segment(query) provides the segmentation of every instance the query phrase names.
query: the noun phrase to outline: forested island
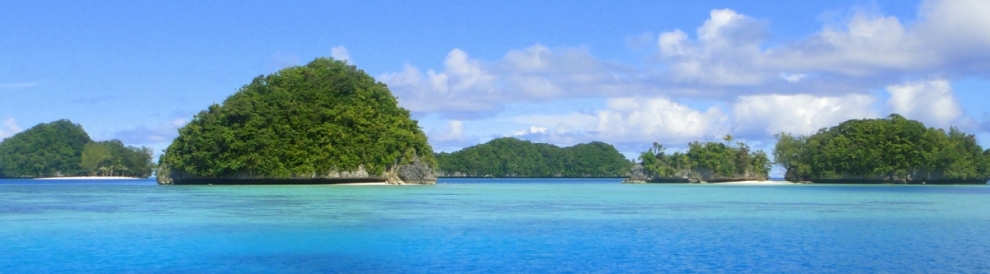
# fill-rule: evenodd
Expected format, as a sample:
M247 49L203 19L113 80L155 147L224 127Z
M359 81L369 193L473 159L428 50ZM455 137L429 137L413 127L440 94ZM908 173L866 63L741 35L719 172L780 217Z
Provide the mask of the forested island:
M892 114L886 118L850 120L833 127L820 130L811 136L795 136L785 133L777 134L777 143L773 152L775 162L784 168L786 180L797 182L806 181L817 183L893 183L916 184L985 184L990 176L990 150L985 150L977 143L974 135L952 128L947 132L941 129L927 127L918 121L907 119L897 114Z
M39 124L0 142L0 178L35 178L89 176L116 176L146 178L151 176L154 168L151 148L126 146L120 140L93 141L81 126L68 120L60 120L55 122Z
M331 58L319 58L303 66L290 67L266 76L258 76L220 104L215 104L198 113L179 133L160 158L157 177L159 184L316 184L351 182L384 182L392 184L420 183L435 184L433 169L436 165L432 149L417 122L411 119L409 111L398 106L397 100L385 85L354 66Z
M758 180L767 180L771 166L771 162L763 150L752 151L744 142L737 142L734 146L726 144L733 140L732 136L728 135L724 139L725 143L717 142L690 142L686 153L676 152L671 154L667 154L662 144L654 143L651 149L642 153L639 158L642 162L634 166L630 176L625 182L630 183L698 183Z
M632 164L611 145L601 142L594 142L562 148L554 145L527 141L509 137L504 137L491 140L486 143L473 146L451 153L443 152L435 155L440 167L438 175L444 177L535 177L542 178L565 177L624 177Z

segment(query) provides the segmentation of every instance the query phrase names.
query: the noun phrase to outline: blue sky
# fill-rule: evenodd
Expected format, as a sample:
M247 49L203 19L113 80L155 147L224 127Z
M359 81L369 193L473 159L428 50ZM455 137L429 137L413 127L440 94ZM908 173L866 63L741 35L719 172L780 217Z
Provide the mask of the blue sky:
M676 149L693 140L715 140L728 133L758 148L773 146L772 133L784 131L805 134L853 118L883 117L894 111L942 129L954 126L978 135L984 147L990 137L990 110L985 103L990 80L990 1L873 1L843 0L835 1L363 1L340 3L333 1L13 1L0 10L0 139L37 124L67 118L82 125L94 139L120 139L127 144L149 146L160 152L177 135L176 130L207 105L220 102L256 76L325 56L345 59L389 85L403 107L411 109L437 150L451 151L504 135L564 145L598 140L612 143L629 156L646 149L654 140Z

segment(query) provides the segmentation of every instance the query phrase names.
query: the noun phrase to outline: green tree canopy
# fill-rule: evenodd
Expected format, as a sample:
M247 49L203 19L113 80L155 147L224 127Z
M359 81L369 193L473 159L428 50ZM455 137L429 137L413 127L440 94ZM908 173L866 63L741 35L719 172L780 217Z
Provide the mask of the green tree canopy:
M4 140L0 145L0 168L6 177L37 177L72 176L83 174L84 170L79 165L83 148L87 143L91 142L90 138L80 125L75 124L68 120L59 120L54 122L39 124Z
M453 153L438 153L437 158L441 174L445 176L492 177L621 177L629 170L631 163L611 145L601 142L593 142L563 148L548 144L536 143L509 137L493 139L484 144L469 147Z
M106 164L111 158L110 151L106 147L96 143L87 143L84 147L81 157L81 162L80 166L84 169L89 172L90 176L96 175L98 172L100 167Z
M141 148L126 146L118 140L93 142L81 126L68 120L60 120L53 122L40 124L4 140L0 145L0 167L3 171L0 176L5 177L50 177L96 175L99 168L104 166L117 170L103 175L139 177L149 177L152 173L151 149L145 147Z
M906 119L896 113L882 119L849 120L827 129L821 129L816 135L795 137L786 133L776 134L778 142L774 150L775 162L786 170L785 178L792 181L854 179L909 182L914 181L983 179L989 177L990 163L984 150L977 144L974 136L951 127L948 132L941 129L927 128L920 122Z
M258 76L220 104L215 104L196 115L189 123L179 130L179 135L160 158L160 175L177 171L206 178L245 175L259 178L286 178L309 177L336 171L352 171L361 166L373 174L380 174L388 167L412 161L416 154L426 163L435 165L431 148L417 122L411 119L408 111L398 106L397 101L385 85L353 66L328 58L319 58L304 66L291 67L266 76Z
M742 142L737 142L735 147L717 142L690 142L686 153L676 152L672 154L667 154L662 144L654 143L651 149L642 153L640 157L647 176L657 181L712 181L745 180L755 179L764 180L768 178L771 162L764 151L751 151L748 145ZM723 139L726 143L731 142L734 138L730 135L726 135Z

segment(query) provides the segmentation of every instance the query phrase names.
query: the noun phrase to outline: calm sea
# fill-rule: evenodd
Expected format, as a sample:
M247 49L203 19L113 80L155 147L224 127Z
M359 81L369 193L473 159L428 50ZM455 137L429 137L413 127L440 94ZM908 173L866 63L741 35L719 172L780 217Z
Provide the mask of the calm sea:
M616 179L589 180L571 179L447 179L434 186L156 186L153 181L54 181L0 180L0 273L75 273L79 272L184 273L224 272L237 273L302 273L325 272L360 273L411 273L625 272L832 273L990 273L990 186L802 185L768 186L696 185L623 185Z

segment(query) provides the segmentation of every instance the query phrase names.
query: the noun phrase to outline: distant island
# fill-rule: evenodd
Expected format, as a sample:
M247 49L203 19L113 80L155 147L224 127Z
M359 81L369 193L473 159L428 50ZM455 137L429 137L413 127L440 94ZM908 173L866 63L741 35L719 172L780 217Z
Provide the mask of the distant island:
M81 126L68 120L60 120L55 122L39 124L4 140L0 145L0 178L55 178L78 177L123 177L146 178L152 175L154 167L151 148L126 146L120 140L93 141Z
M734 145L728 145L733 139L732 135L727 135L723 138L726 143L716 142L690 142L686 153L676 152L672 154L667 154L662 144L654 143L651 149L642 153L639 158L641 162L633 167L629 177L624 181L628 183L708 183L750 181L763 181L768 179L771 163L766 153L760 150L751 151L748 145L742 142L738 142Z
M965 133L953 127L948 131L927 127L921 122L907 119L897 114L891 114L885 119L871 119L849 120L809 136L795 136L785 133L778 134L773 154L776 162L786 170L785 177L788 181L822 183L885 183L908 184L985 184L990 176L990 150L985 150L977 143L974 135Z
M290 67L266 76L258 76L220 104L215 104L200 112L187 124L179 130L179 134L160 157L157 174L158 184L320 184L370 182L382 182L392 184L435 184L436 179L433 175L436 162L426 136L407 110L398 106L397 100L385 85L353 66L331 58L319 58L303 66Z
M777 141L773 151L773 163L763 151L752 151L741 141L734 146L728 145L733 138L729 134L724 139L726 143L712 142L690 142L687 153L666 154L663 146L657 143L649 150L641 154L639 163L634 166L625 182L630 183L711 183L767 180L771 164L777 164L785 169L785 180L798 183L837 184L986 184L990 176L990 150L985 150L977 144L975 137L953 127L948 131L927 127L921 122L907 119L895 113L885 118L849 120L830 128L824 128L809 136L794 136L788 133L775 134Z
M468 147L452 153L442 152L435 155L439 164L438 177L482 177L511 178L526 177L530 178L589 177L625 177L632 163L611 145L601 142L594 142L562 148L554 145L527 141L509 137L495 138L487 143Z

